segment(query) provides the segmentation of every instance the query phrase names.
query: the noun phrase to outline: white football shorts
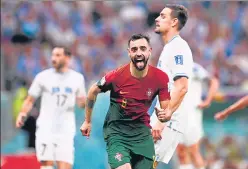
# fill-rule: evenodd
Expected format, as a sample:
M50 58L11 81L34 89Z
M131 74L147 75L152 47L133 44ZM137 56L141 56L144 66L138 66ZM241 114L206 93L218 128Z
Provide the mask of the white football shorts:
M67 137L66 141L64 140L54 141L50 141L42 139L42 137L36 136L36 154L38 161L59 161L66 162L72 165L73 165L74 159L74 138L68 139Z

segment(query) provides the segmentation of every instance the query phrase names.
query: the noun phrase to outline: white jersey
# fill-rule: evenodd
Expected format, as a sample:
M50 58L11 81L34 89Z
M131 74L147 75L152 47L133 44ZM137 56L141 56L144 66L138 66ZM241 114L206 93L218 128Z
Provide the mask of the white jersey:
M86 97L85 82L83 75L73 70L69 69L69 71L64 73L58 73L55 69L51 68L43 71L36 76L29 90L28 94L33 97L37 99L41 95L41 105L40 112L39 116L37 120L37 124L36 136L52 139L48 137L53 137L64 135L69 138L74 137L76 125L75 122L74 108L76 103L76 97Z
M203 82L207 79L209 79L209 73L200 65L196 63L194 63L193 70L192 79L191 84L188 91L188 98L190 98L184 101L186 101L188 106L192 106L192 108L196 108L202 101L203 87L204 83Z
M191 50L187 42L184 40L178 35L177 35L170 41L165 45L159 59L157 67L163 71L168 74L169 80L169 90L172 91L173 89L175 77L180 76L184 76L188 78L188 86L190 87L193 65L193 59ZM188 112L184 110L185 105L185 101L187 98L187 94L186 94L181 104L175 112L174 112L170 121L166 123L167 125L176 130L183 133L184 129L187 124L187 114ZM156 107L159 107L160 105L158 101Z

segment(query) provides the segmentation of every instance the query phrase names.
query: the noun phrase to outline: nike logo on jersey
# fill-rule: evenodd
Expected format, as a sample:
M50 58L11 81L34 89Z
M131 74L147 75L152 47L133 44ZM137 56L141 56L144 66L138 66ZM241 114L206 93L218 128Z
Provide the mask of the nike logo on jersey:
M120 94L126 94L130 92L126 92L120 91Z

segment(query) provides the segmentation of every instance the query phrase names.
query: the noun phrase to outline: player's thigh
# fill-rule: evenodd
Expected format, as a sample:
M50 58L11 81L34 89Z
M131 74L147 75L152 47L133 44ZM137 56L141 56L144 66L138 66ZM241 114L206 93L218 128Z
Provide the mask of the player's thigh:
M182 144L178 144L176 151L177 153L178 158L180 163L190 163L190 160L189 147L186 146Z
M132 156L131 162L132 166L132 169L153 169L154 167L154 160L140 155L134 155L136 156Z
M61 161L56 161L57 167L57 169L72 169L72 165L69 163Z
M54 157L54 146L53 144L42 141L43 140L38 137L36 139L36 153L37 159L40 163L41 161L41 165L53 165Z
M190 145L188 149L190 154L194 154L192 155L200 153L200 148L201 138L199 141L194 144Z
M181 144L185 145L185 146L189 147L196 144L200 141L203 136L203 133L202 124L199 120L199 118L191 117L188 122L188 124L186 128L185 132L182 137L182 139L180 143ZM195 115L198 112L194 112Z
M72 166L74 162L74 143L73 138L71 139L67 139L69 140L59 142L55 144L55 160L57 163L61 163L61 166Z
M112 169L116 169L120 167L124 168L128 166L129 163L130 165L130 158L131 160L130 154L130 150L129 150L121 143L116 142L111 144L109 143L107 143L107 150L108 158L108 162L111 168Z
M201 129L197 126L190 128L185 132L185 134L183 136L181 141L180 144L182 144L188 147L190 147L190 146L198 144L198 143L201 139L203 136Z
M155 143L155 155L156 153L155 161L163 162L167 164L168 164L173 155L176 150L176 148L182 138L182 134L178 132L167 127L165 127L162 133L162 139Z

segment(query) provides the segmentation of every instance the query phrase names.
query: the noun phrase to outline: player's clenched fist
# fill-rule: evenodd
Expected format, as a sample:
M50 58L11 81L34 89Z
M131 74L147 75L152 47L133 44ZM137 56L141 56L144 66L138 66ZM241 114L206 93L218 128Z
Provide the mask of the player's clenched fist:
M21 128L24 124L25 121L27 117L27 114L25 113L19 113L19 114L16 121L16 128Z
M80 130L83 136L87 136L87 138L89 138L91 130L91 123L86 121L84 121L84 122L80 128Z
M164 128L165 124L160 122L161 121L158 121L155 126L152 127L152 135L155 143L159 140L163 139L162 138L161 134Z
M221 112L220 112L215 115L215 119L219 121L225 120L228 116L228 113L224 111L223 111Z
M166 122L170 120L172 115L172 112L168 109L162 109L155 107L156 114L158 118L161 122Z

